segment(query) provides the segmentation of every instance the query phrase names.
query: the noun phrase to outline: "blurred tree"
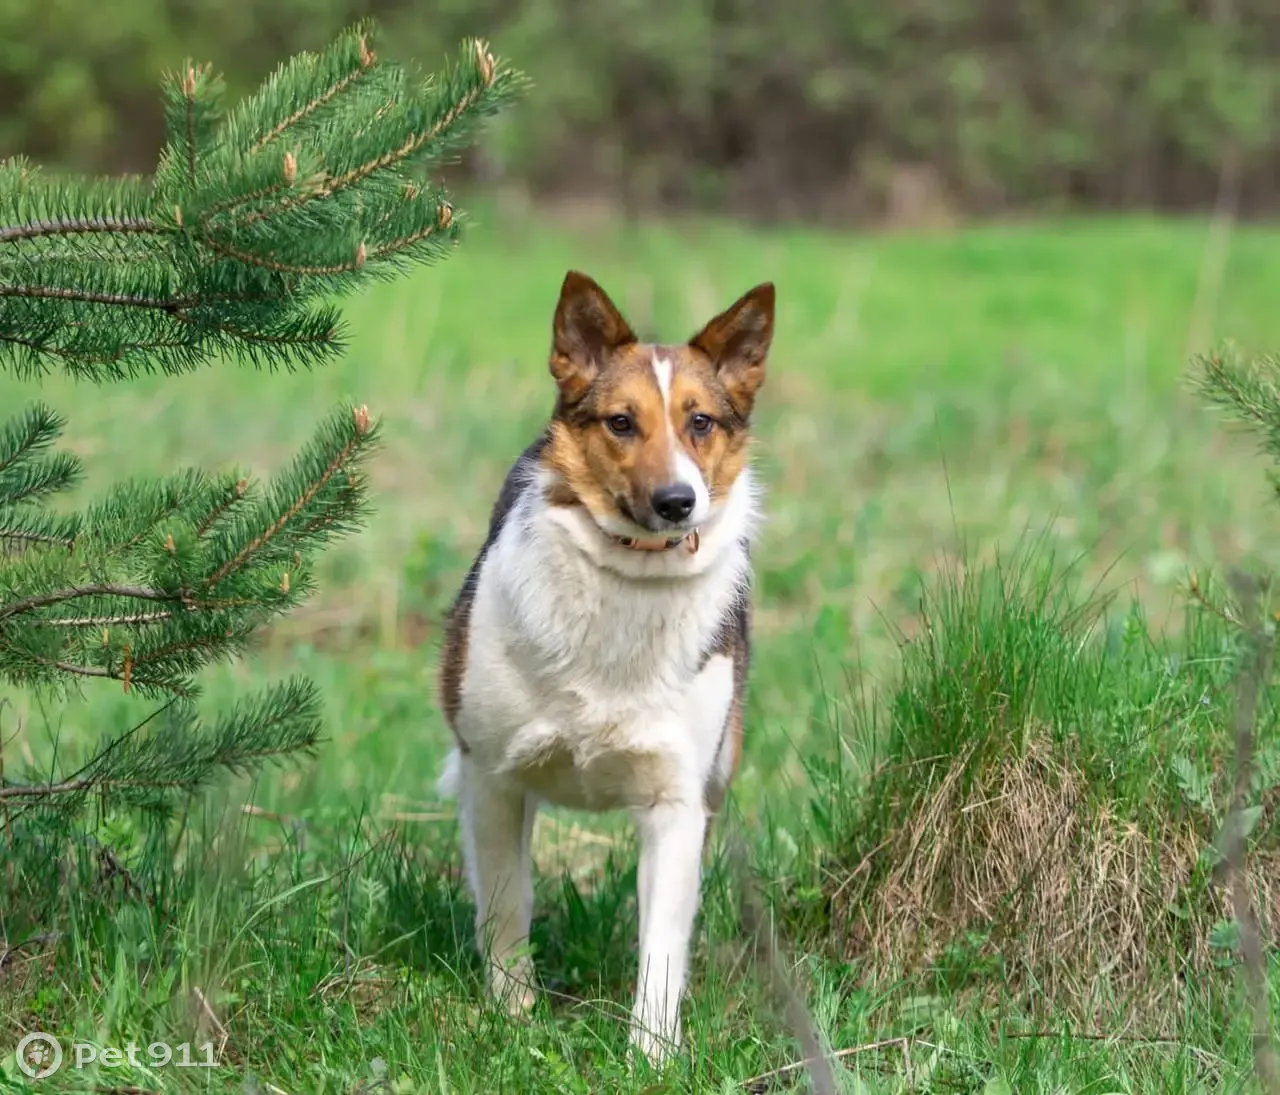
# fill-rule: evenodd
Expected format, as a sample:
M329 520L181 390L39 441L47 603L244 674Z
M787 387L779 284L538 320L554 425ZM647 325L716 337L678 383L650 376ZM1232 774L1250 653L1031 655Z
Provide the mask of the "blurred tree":
M279 68L254 95L224 114L220 80L191 63L164 80L167 138L154 179L105 181L45 176L21 160L0 164L0 366L34 378L55 368L98 383L148 372L190 370L220 355L287 367L320 363L342 348L340 322L330 299L379 277L443 257L458 242L463 216L421 174L459 151L520 90L523 80L477 41L468 42L455 62L426 79L376 57L370 25L360 25L318 55L301 54ZM290 467L264 488L241 476L182 471L153 481L123 483L81 511L49 505L80 477L79 461L51 448L63 424L53 410L38 404L0 427L0 700L10 686L60 694L89 679L115 682L127 692L166 701L136 730L107 743L75 771L41 778L0 768L0 827L10 838L24 819L74 816L88 801L162 811L219 770L244 770L315 743L320 727L318 693L306 680L293 680L239 703L207 726L197 717L195 676L202 667L240 651L262 623L297 606L312 588L311 562L318 548L359 525L368 497L361 470L378 433L365 407L336 410Z
M184 40L211 44L233 61L227 77L233 88L251 86L281 51L308 48L353 18L375 14L402 51L432 58L461 36L491 32L540 89L514 126L498 121L480 146L492 171L534 192L615 196L635 205L704 206L770 216L845 219L899 212L986 212L1014 206L1189 207L1214 203L1226 145L1238 149L1241 209L1276 208L1279 149L1280 7L1271 0L1076 0L957 0L881 5L814 0L772 5L758 0L620 0L591 6L576 0L433 0L427 18L408 0L242 0L229 20L223 7L180 0L115 0L110 21L101 18L94 0L0 0L0 149L18 149L73 167L150 164L162 125L149 93L153 74Z

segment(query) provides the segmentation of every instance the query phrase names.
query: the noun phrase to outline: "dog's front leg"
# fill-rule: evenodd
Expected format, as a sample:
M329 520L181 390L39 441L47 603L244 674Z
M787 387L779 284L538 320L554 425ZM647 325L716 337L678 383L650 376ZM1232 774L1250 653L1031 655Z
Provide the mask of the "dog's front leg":
M531 921L533 899L530 842L537 802L518 789L471 772L467 772L461 794L464 856L476 906L477 944L482 956L487 956L490 989L512 1014L522 1014L530 1008L534 999L532 963L525 952Z
M638 885L640 920L639 968L636 998L632 1016L631 1042L656 1064L681 1046L680 1004L684 989L690 940L700 899L701 854L707 817L700 799L687 802L663 803L637 813L640 842Z

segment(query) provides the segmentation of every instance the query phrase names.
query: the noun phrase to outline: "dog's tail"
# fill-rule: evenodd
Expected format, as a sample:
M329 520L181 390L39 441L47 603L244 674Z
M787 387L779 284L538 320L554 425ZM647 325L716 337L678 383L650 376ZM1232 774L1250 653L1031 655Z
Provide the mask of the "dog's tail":
M453 800L457 798L461 789L462 769L462 758L460 750L455 747L450 752L446 758L436 785L437 794L443 799Z

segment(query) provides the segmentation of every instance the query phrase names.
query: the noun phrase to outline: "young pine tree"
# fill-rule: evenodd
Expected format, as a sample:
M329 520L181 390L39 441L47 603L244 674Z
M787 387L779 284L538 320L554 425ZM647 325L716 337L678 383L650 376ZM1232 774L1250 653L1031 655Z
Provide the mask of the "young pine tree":
M1274 725L1262 712L1263 700L1271 678L1280 632L1280 614L1268 613L1272 581L1235 572L1231 582L1234 603L1230 611L1214 609L1237 628L1244 638L1244 655L1238 677L1234 725L1235 767L1229 812L1213 852L1217 862L1217 876L1229 892L1246 996L1252 1014L1254 1068L1260 1090L1269 1093L1280 1092L1280 1048L1272 1032L1268 948L1247 876L1246 863L1252 831L1265 826L1266 796L1280 783ZM1273 356L1250 358L1230 348L1196 360L1196 378L1202 395L1252 430L1272 460L1280 462L1280 360ZM1271 472L1272 485L1280 495L1280 477Z
M104 181L47 177L23 160L0 163L0 367L34 381L54 369L96 382L194 369L218 357L287 368L320 364L342 349L341 325L332 300L355 288L443 257L457 244L463 218L425 174L461 150L520 90L524 80L474 40L442 71L424 79L374 53L372 27L361 24L319 55L303 54L282 65L250 99L224 111L219 79L190 63L164 81L168 135L154 178ZM201 667L236 654L266 621L297 606L311 591L315 552L360 524L368 496L362 470L379 432L365 407L337 408L288 467L269 483L191 470L119 485L80 510L53 507L80 476L79 460L54 448L64 421L40 402L0 421L0 711L19 688L60 696L75 687L118 687L152 701L150 716L135 731L101 744L77 770L37 774L0 765L0 831L7 842L22 837L22 819L75 816L85 804L162 810L221 770L239 771L314 745L321 727L317 692L307 680L288 680L201 722L194 704Z

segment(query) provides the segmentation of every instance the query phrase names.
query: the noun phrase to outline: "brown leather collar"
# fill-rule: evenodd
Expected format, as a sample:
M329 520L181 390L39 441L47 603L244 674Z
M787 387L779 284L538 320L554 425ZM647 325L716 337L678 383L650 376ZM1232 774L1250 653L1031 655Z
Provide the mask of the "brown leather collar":
M651 540L611 535L611 539L622 547L638 551L661 552L671 550L684 544L690 554L696 553L700 545L699 532L695 529L688 533L674 538Z

